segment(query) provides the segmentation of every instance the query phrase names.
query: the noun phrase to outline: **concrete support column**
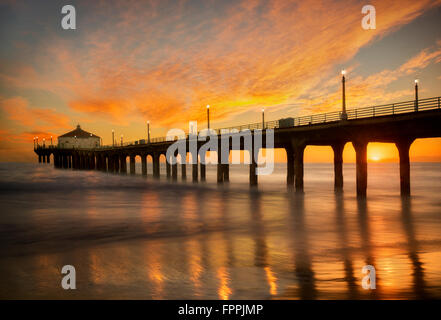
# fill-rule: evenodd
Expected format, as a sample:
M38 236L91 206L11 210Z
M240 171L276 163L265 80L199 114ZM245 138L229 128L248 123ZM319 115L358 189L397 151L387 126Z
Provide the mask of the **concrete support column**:
M172 181L177 181L177 163L171 165L172 173Z
M130 155L130 173L131 175L135 175L135 155Z
M296 192L303 192L304 188L304 178L303 180L304 172L304 153L305 145L297 145L293 147L294 155L294 166L295 184Z
M104 154L102 157L102 170L103 172L107 172L108 171L107 164L107 158Z
M287 147L285 148L287 155L287 185L291 186L294 185L294 179L295 175L294 170L294 153L292 148L291 147Z
M119 160L117 155L113 155L109 157L109 162L111 159L110 165L111 163L111 170L109 170L109 172L116 173L119 171Z
M166 159L166 175L167 179L170 179L171 177L171 164L169 163L169 159Z
M356 154L356 181L357 197L366 197L367 185L367 147L368 141L354 141L353 144Z
M114 171L114 159L113 155L109 155L108 160L108 172L113 173Z
M103 169L102 157L99 153L97 156L97 170L102 171Z
M47 155L47 162L49 165L50 161L50 155L51 154Z
M44 163L46 163L46 155L44 155L42 156L43 162Z
M193 163L192 166L192 182L198 182L198 161L196 157L196 163Z
M182 180L185 181L186 179L186 163L181 163L181 172Z
M120 169L120 173L124 175L128 174L127 173L127 166L126 155L121 155L120 157L119 155Z
M258 152L258 151L254 149L254 143L253 141L253 146L250 155L249 176L249 180L250 186L257 186L258 182L258 177L256 173L257 165L257 163L254 155L259 153Z
M64 169L68 168L68 162L67 155L63 155L63 168L66 168Z
M160 165L159 161L160 157L160 154L156 153L154 153L153 156L153 175L155 178L159 178L160 176Z
M72 167L72 159L71 155L68 155L68 168L71 169Z
M141 158L142 174L143 176L147 176L147 155L143 154L142 153Z
M410 147L414 140L415 139L403 139L395 143L397 147L399 153L400 161L400 186L401 196L410 196L411 192L410 187L410 162L409 153Z
M40 155L38 155L38 160L40 164L42 161L42 156Z
M258 177L256 173L257 165L256 161L253 159L252 158L251 163L249 166L250 171L249 172L249 180L250 186L257 186L258 182Z
M223 164L223 178L224 182L229 182L229 164L227 163L228 164Z
M334 154L334 187L335 191L342 191L343 189L343 151L345 143L341 142L342 143L337 143L332 145L332 147Z
M202 182L206 181L206 165L204 163L200 163L200 181Z
M217 155L218 153L217 171L217 183L220 184L224 182L224 175L223 170L224 172L224 166L221 162L221 157L220 146L218 149Z

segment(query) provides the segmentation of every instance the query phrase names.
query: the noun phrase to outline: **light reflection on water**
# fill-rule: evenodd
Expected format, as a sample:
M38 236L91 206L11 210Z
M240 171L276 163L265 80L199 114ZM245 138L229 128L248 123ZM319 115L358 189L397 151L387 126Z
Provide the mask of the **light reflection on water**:
M249 190L247 178L247 168L231 167L231 184L217 188L214 168L208 169L208 182L204 184L156 182L149 178L112 175L95 172L78 172L55 170L48 166L29 164L0 164L0 196L2 207L0 218L0 273L0 298L61 298L210 299L365 299L414 298L441 298L441 164L413 164L412 169L412 199L402 199L399 195L399 178L397 164L369 164L368 200L358 200L355 196L355 174L353 165L345 165L345 190L343 194L335 194L332 189L332 164L305 164L305 194L300 196L285 186L285 167L279 165L272 176L260 177L258 190ZM75 265L77 272L77 291L61 290L61 267L66 264ZM370 292L361 288L362 267L368 264L375 266L377 273L377 289Z

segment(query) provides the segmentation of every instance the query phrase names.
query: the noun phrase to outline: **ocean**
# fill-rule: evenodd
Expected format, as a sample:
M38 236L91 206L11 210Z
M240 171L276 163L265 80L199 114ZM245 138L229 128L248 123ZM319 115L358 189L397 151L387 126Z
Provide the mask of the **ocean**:
M259 187L250 189L248 182L248 166L230 165L230 183L217 186L215 166L207 166L207 183L191 183L191 166L187 170L187 181L169 182L165 177L165 166L161 163L161 180L153 180L150 162L147 178L140 176L141 168L137 162L137 176L110 174L94 171L78 171L54 169L52 164L20 163L0 163L0 299L388 299L441 298L441 163L411 163L412 197L404 199L399 196L399 168L397 163L368 163L368 198L359 201L355 194L355 164L344 164L344 193L335 193L333 189L333 164L305 163L305 193L300 195L286 185L286 165L277 163L273 175L259 176ZM76 290L64 290L61 286L63 265L74 265L76 273ZM364 265L372 265L376 272L376 289L363 289Z

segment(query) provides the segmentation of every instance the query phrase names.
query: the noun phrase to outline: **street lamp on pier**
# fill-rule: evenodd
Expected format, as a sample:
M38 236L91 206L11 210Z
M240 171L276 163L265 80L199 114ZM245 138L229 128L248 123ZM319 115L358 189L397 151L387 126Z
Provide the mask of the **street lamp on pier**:
M266 129L265 128L265 123L264 112L264 108L262 108L262 130Z
M147 131L148 135L147 138L148 136L147 142L150 143L150 121L147 121Z
M207 110L207 128L210 129L210 112L209 114L210 106L208 105L206 106Z
M346 103L345 86L345 78L346 70L342 70L341 72L342 76L342 110L341 119L343 120L347 120Z
M112 128L112 146L115 146L114 134L114 130Z
M121 134L121 146L123 146L123 134Z
M53 137L51 135L51 146L53 146Z
M43 138L43 148L45 148L45 138Z
M417 79L415 79L415 105L414 110L417 111L418 111L418 86L419 80Z

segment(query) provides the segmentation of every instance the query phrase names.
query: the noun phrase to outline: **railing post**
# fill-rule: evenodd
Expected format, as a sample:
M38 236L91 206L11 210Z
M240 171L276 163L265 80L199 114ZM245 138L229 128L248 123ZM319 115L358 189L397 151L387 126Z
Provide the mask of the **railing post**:
M373 117L375 117L375 106L371 107L373 108Z
M392 115L394 115L394 104L392 104Z
M440 110L440 97L438 97L438 107Z

